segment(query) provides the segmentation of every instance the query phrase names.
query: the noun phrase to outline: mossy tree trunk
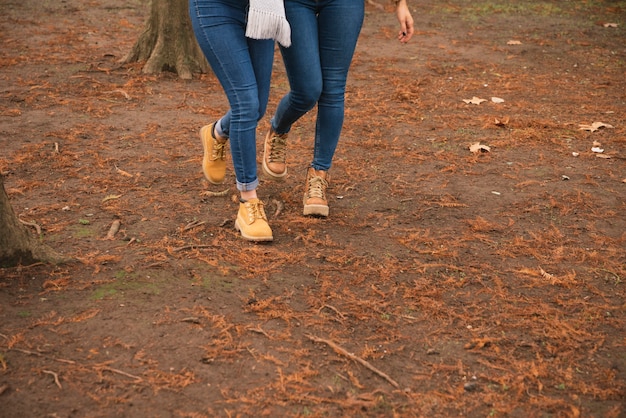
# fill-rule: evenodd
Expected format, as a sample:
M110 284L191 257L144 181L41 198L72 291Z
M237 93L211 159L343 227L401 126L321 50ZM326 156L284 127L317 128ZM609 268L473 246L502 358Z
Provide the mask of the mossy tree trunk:
M177 73L181 79L191 79L193 73L207 72L209 66L194 36L188 10L188 0L152 0L150 14L143 32L128 55L124 58L124 63L139 62L146 61L142 71L147 74L154 74L166 71L171 71Z
M4 187L4 178L0 173L0 267L11 267L19 265L27 265L38 261L51 262L55 263L65 261L48 247L38 242L25 228L18 219L10 203Z

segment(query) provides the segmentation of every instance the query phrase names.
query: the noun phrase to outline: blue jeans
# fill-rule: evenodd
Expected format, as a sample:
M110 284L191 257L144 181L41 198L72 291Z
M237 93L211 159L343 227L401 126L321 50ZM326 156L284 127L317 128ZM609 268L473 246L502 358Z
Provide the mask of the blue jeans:
M341 133L344 117L344 99L348 73L364 18L364 0L285 0L286 17L291 26L292 45L288 48L280 48L290 85L290 92L282 98L271 121L273 130L280 134L289 132L293 123L310 110L317 104L318 109L314 142L314 154L311 166L317 170L329 170Z
M258 185L256 151L256 131L258 122L265 113L268 101L274 53L274 40L253 40L245 37L248 0L189 0L189 9L193 30L199 44L211 67L223 88L229 101L230 109L220 122L225 135L229 137L231 152L238 190L243 191L254 190Z

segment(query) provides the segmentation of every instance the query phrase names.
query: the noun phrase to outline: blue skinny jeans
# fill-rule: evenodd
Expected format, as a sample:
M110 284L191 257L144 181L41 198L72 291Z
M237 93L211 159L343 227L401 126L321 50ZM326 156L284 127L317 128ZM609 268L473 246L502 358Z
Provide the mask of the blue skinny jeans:
M256 189L258 185L256 154L256 131L258 123L265 113L268 101L274 54L274 40L253 40L245 37L248 0L189 0L189 9L193 30L197 40L212 69L219 81L228 99L230 110L221 119L220 123L224 134L229 138L238 191L247 191Z
M317 115L312 166L316 170L329 170L340 136L344 119L344 100L348 73L364 18L364 0L285 0L286 17L291 26L292 45L288 48L280 48L290 85L290 91L281 100L271 121L273 130L280 134L289 132L293 124L317 104Z

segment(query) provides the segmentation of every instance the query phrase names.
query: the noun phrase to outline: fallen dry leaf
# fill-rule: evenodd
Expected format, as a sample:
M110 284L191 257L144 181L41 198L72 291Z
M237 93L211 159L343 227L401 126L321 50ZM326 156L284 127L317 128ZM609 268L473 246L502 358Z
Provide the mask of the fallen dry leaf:
M491 100L493 103L503 103L505 100L501 98L497 97L492 97Z
M483 102L487 101L486 99L482 99L475 96L471 99L463 99L463 101L467 104L474 104L478 105L482 103Z
M540 267L539 266L539 270L542 277L549 280L553 281L557 278L555 276L549 273L548 273Z
M594 122L590 125L582 124L579 125L579 130L586 130L591 132L595 132L601 128L613 128L613 126L612 125L601 122Z
M506 117L501 120L497 118L495 118L494 122L496 126L504 127L504 126L508 125L510 118L508 117Z
M481 151L484 152L490 152L490 148L489 146L480 144L480 142L475 142L477 143L474 143L469 146L469 150L473 153L477 153Z
M507 43L507 45L521 45L522 43L521 41L515 40L509 40Z
M610 28L609 27L613 28L617 28L618 26L618 24L616 23L604 23L604 25L602 25L606 28Z

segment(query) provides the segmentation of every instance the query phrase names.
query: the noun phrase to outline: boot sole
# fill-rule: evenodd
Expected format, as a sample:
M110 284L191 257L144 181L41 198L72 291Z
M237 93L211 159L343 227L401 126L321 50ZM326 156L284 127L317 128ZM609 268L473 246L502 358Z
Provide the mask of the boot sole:
M273 241L273 236L261 236L263 237L250 236L244 233L239 224L238 219L235 222L235 227L241 234L242 238L243 238L248 241L259 242L266 242Z
M320 205L304 205L303 214L303 215L307 216L311 216L328 217L329 213L329 208L328 206Z
M200 130L200 136L203 148L203 173L205 177L210 183L215 185L219 185L224 183L225 177L220 180L216 180L211 178L207 173L207 169L205 168L206 162L210 159L209 152L209 147L206 142L205 136L207 135L206 131L210 129L212 125L204 125ZM208 140L212 140L211 133L208 131Z

